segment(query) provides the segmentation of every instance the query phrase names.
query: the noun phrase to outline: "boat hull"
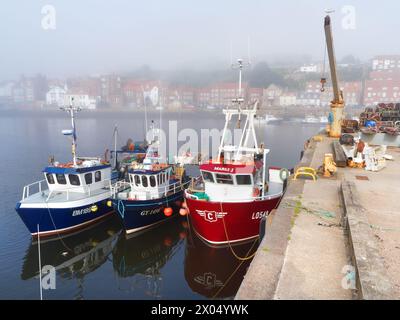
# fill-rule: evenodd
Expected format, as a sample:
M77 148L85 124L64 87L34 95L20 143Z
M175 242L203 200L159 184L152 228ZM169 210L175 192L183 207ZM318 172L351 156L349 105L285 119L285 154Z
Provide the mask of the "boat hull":
M166 221L177 215L183 199L183 192L181 191L172 195L158 199L148 200L129 200L113 199L113 207L118 214L123 224L125 230L127 234L138 232L157 225L158 224ZM164 209L168 207L172 208L173 212L171 216L167 217L164 213Z
M33 237L38 237L38 224L40 237L48 237L73 232L79 229L84 228L102 219L107 217L113 213L113 208L107 205L108 198L99 201L86 203L79 206L58 208L53 208L50 203L49 205L44 207L43 206L36 208L31 206L26 207L23 202L19 202L16 207L16 211L26 226Z
M217 202L197 200L185 196L186 203L189 213L190 220L195 231L201 238L210 243L216 245L240 242L248 240L259 236L260 224L261 219L269 214L278 205L281 195L271 198L263 200L244 202Z

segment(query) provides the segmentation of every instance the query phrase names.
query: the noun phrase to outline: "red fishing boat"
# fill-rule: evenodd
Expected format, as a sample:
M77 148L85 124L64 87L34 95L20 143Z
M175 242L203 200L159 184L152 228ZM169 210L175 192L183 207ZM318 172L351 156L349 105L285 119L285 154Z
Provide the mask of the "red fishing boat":
M228 244L248 240L259 236L260 231L260 220L268 215L278 205L284 190L284 182L288 174L287 170L275 167L267 167L267 155L270 151L262 144L258 144L256 133L254 126L258 102L251 105L245 105L244 100L241 96L241 75L243 67L243 61L238 59L239 79L239 96L232 101L232 105L222 111L225 115L225 124L218 152L217 158L200 165L201 178L191 185L185 192L184 210L188 213L195 232L204 240L213 244ZM239 144L235 145L226 143L233 120L244 123Z

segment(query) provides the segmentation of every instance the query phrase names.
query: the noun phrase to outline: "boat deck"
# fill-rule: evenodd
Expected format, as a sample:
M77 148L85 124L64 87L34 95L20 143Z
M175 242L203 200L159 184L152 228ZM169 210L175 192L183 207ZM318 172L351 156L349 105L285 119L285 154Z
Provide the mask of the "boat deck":
M88 192L85 193L72 191L71 190L63 191L55 191L51 193L49 198L49 190L44 191L35 193L27 197L20 202L25 204L42 203L61 203L69 201L78 201L90 197L94 197L111 191L105 187L103 188L91 191L89 196Z
M272 196L277 195L281 193L282 193L283 188L283 184L282 183L274 182L269 182L268 185L268 190L265 194L265 196Z

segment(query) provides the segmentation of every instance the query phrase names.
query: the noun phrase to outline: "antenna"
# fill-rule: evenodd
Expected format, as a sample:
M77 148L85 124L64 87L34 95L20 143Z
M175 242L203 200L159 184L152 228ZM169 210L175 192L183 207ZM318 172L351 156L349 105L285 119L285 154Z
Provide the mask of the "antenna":
M148 123L147 112L147 100L145 96L145 93L143 85L141 87L143 96L143 100L145 109L145 134L144 132L145 141L147 142Z
M250 65L250 63L245 63L244 64L243 59L239 58L238 60L237 58L237 63L231 65L232 69L238 69L239 71L239 79L238 92L238 96L235 100L234 98L234 102L243 102L242 91L242 72L243 68L251 66Z
M81 108L73 105L74 98L72 96L71 98L71 102L69 106L67 107L62 107L59 109L66 111L70 114L71 120L72 130L64 130L61 132L65 135L71 135L72 137L72 145L71 149L73 158L73 165L77 167L76 148L76 143L77 137L76 133L75 118L74 112L78 112L81 111Z
M232 52L232 38L230 41L230 65L234 64L233 63Z
M248 42L247 45L247 49L248 61L249 65L251 64L250 53L250 37L248 37L247 42Z

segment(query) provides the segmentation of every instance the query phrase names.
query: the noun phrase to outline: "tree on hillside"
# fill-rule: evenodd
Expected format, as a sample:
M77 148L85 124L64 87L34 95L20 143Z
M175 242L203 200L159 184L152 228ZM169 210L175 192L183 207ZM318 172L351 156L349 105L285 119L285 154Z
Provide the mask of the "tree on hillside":
M353 65L360 64L360 60L354 56L350 54L345 56L340 60L341 65L342 64L346 64Z
M280 86L284 86L285 82L282 76L270 68L266 62L260 62L255 65L249 73L248 77L248 81L251 87L267 87L271 84L279 85Z

